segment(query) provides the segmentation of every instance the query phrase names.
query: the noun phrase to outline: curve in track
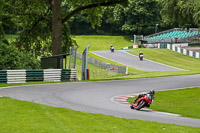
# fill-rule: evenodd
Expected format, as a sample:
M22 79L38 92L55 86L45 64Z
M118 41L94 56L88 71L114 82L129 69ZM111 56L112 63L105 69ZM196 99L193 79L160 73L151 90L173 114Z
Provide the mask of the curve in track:
M152 89L156 90L156 91L173 89L176 88L184 88L196 86L200 86L200 75L189 75L185 76L164 77L158 78L141 79L123 80L103 81L93 82L86 82L62 83L52 84L34 85L28 86L8 87L0 88L0 95L10 97L15 99L24 100L37 103L49 105L51 106L67 108L75 110L93 113L99 114L110 115L118 117L133 119L147 120L152 121L164 123L168 123L180 125L196 127L200 127L200 119L196 119L177 116L169 115L147 110L135 111L137 110L132 110L126 105L116 103L111 100L112 97L117 96L126 96L143 92L146 92ZM159 100L158 98L154 100Z

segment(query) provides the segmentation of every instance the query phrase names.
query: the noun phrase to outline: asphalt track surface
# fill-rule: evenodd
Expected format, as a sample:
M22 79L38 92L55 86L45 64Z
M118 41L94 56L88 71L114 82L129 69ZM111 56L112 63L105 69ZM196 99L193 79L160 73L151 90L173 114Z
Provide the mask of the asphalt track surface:
M146 59L144 54L144 60L142 61L139 60L139 57L128 53L128 52L117 50L113 53L109 51L90 51L90 52L102 57L109 59L124 65L135 68L140 70L147 71L180 71L184 69L181 69L166 65L159 63Z
M120 104L112 101L113 96L122 96L135 94L148 91L152 89L156 91L183 88L191 87L200 86L200 75L188 75L186 76L176 76L170 77L152 78L142 79L120 80L107 81L87 82L80 82L62 83L52 84L32 85L28 86L8 87L0 88L0 95L10 97L15 99L28 101L57 107L61 107L70 109L98 114L110 115L123 118L136 119L152 121L163 123L167 123L188 126L196 127L200 127L200 119L196 119L177 116L144 109L139 110L141 111L131 110L128 105ZM155 94L155 101L160 99L156 99L156 95Z

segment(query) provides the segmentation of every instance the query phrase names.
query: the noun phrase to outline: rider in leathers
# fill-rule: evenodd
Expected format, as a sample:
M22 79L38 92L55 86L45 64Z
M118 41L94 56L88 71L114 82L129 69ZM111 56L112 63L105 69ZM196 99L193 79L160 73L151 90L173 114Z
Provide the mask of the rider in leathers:
M135 100L133 104L135 104L139 98L143 97L148 94L150 94L151 98L152 96L151 103L146 106L149 107L150 107L150 104L153 103L155 97L154 96L155 92L156 91L152 90L151 91L147 93L139 94L137 98Z

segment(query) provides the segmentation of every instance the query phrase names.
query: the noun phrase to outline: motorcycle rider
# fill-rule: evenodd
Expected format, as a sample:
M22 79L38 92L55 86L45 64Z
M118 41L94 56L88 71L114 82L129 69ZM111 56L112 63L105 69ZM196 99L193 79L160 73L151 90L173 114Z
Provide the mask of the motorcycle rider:
M143 97L148 94L152 97L151 102L151 103L146 106L149 107L150 107L150 104L153 103L155 97L154 96L155 92L156 91L152 90L147 93L143 93L138 95L138 97L134 100L133 104L135 104L139 98Z
M143 60L142 57L143 59L143 55L142 51L140 51L139 56L140 60Z
M114 52L114 47L111 43L110 50L112 52Z

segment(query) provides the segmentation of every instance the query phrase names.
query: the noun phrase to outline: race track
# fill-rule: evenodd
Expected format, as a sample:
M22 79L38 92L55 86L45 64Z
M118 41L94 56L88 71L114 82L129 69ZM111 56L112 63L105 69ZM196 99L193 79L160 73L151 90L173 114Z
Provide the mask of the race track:
M153 89L157 91L162 90L174 89L192 87L196 86L200 86L200 75L188 75L186 76L182 76L164 77L158 78L140 79L126 80L87 82L60 83L56 84L49 84L37 85L0 88L0 95L10 97L15 99L24 100L37 103L49 105L51 106L67 108L75 110L93 113L109 115L125 118L146 120L164 123L168 123L180 125L196 127L200 127L200 119L187 118L174 115L165 114L149 110L142 109L141 111L131 110L128 105L120 104L112 101L113 96L121 96L130 95L142 92L145 92ZM160 100L156 99L156 95L154 100Z
M144 54L144 60L142 61L139 60L139 57L128 53L124 51L117 50L113 53L112 53L109 51L90 51L90 52L102 57L106 58L110 60L112 60L121 64L131 67L141 70L146 71L181 71L184 69L181 69L166 65L159 63L146 59Z

